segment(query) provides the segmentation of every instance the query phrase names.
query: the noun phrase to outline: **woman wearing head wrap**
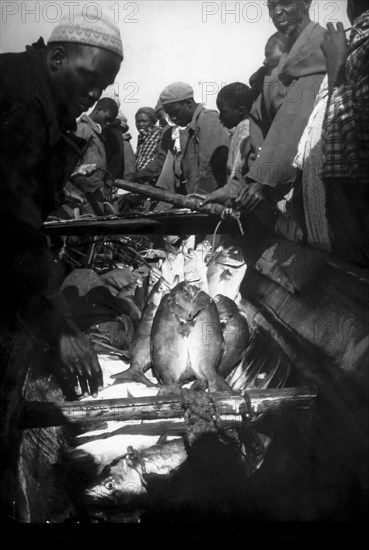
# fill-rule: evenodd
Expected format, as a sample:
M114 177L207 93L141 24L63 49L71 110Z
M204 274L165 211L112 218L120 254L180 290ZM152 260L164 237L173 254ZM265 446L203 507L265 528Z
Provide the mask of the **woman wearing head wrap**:
M160 169L155 162L158 149L158 145L160 141L162 133L162 128L156 124L157 122L157 117L155 113L155 110L149 107L143 107L138 110L135 117L136 123L136 127L139 133L136 155L136 169L135 180L149 180L155 178L156 180L160 173Z

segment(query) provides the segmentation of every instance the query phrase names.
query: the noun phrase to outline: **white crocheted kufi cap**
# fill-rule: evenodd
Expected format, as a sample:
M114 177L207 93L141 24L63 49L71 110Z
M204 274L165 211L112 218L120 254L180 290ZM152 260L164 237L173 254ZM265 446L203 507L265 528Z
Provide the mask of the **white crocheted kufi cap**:
M83 9L78 9L72 14L70 13L63 16L60 21L53 30L49 39L48 43L63 42L67 42L93 46L113 52L123 59L123 47L120 30L110 17L102 12L98 13L91 13Z

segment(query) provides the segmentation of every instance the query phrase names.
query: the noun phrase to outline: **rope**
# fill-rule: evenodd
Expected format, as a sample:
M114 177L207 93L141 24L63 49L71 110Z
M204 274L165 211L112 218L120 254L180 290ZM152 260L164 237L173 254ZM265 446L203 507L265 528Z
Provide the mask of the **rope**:
M215 242L217 234L221 225L225 220L227 216L227 213L228 209L225 209L222 216L221 220L218 223L214 231L212 239L212 246L213 254L215 251ZM245 236L245 235L241 221L240 220L240 216L233 213L229 216L233 219L237 221L238 227L240 231L241 236Z
M190 445L194 442L197 437L205 433L218 433L222 430L219 427L219 418L214 403L209 394L204 391L205 383L198 381L190 389L182 388L181 392L182 406L185 411L184 415L185 431L187 440Z

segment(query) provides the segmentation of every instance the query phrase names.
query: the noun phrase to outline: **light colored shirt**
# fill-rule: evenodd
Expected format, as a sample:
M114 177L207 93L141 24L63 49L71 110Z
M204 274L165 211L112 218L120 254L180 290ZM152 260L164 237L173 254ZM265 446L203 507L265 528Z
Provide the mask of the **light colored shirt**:
M236 198L242 185L243 177L242 171L244 167L245 159L245 146L246 142L249 137L249 120L245 119L240 122L233 130L231 137L227 162L227 183L223 188L228 194L230 199Z
M204 192L212 192L225 183L226 165L228 153L229 141L229 133L221 124L219 118L219 113L214 110L205 109L203 105L199 104L194 112L192 120L185 130L180 130L180 145L182 156L182 163L183 175L187 182L186 185L187 193Z
M88 144L80 164L95 164L103 170L106 170L106 156L104 140L101 126L93 121L88 115L84 114L80 119L77 126L76 136L77 136L86 140ZM93 192L104 185L105 174L102 170L98 170L89 176L79 176L73 179L73 183L84 192Z

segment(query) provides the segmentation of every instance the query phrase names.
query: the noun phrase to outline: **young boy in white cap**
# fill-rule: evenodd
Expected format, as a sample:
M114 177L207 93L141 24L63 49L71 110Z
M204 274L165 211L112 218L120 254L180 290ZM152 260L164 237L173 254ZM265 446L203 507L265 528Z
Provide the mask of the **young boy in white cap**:
M189 84L182 82L174 82L165 88L160 95L160 101L173 123L186 129L180 132L180 144L182 156L182 165L183 175L186 181L186 188L187 194L200 193L209 193L224 185L226 181L226 169L229 141L229 133L220 123L217 111L207 109L201 104L195 102L193 89Z
M0 189L0 235L2 251L6 259L2 269L3 281L0 300L2 305L0 313L0 375L1 405L0 446L2 450L0 469L0 513L12 516L16 507L15 482L20 439L17 419L27 373L33 357L36 342L40 350L44 349L43 362L57 374L60 383L65 383L70 395L78 382L82 395L96 395L102 387L102 373L95 351L70 318L57 284L52 288L53 271L45 237L42 230L44 220L56 207L64 185L74 168L85 142L74 137L72 133L76 128L76 118L93 106L100 97L104 89L114 82L123 58L122 43L119 28L106 15L93 19L80 10L75 10L74 18L65 15L54 29L46 47L42 38L21 53L5 53L0 56L0 140L1 144L0 161L1 184Z

